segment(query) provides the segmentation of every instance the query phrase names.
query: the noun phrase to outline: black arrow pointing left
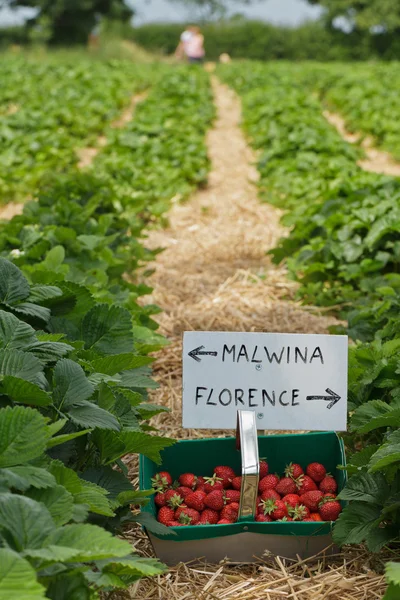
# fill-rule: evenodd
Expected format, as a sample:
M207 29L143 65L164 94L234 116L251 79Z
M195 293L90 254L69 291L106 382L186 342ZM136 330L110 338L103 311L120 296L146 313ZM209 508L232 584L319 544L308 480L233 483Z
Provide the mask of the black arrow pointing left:
M327 389L325 390L328 395L314 395L308 396L307 395L306 400L323 400L329 402L327 408L330 409L342 398L336 393L329 388L325 388Z
M215 351L207 351L203 350L205 346L200 346L189 352L188 355L196 361L201 363L201 356L208 356L206 355L212 356L216 356L219 354Z

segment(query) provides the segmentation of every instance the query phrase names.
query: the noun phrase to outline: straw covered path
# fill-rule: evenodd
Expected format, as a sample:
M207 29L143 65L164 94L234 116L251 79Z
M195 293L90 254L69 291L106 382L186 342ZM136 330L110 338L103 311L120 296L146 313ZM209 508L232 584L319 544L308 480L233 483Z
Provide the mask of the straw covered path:
M208 135L207 141L212 167L208 186L194 194L190 201L183 205L176 203L170 214L168 229L149 232L148 247L164 247L165 251L158 255L154 265L155 273L152 278L153 294L145 299L159 305L163 311L159 317L160 331L170 339L170 345L159 353L154 368L160 387L153 395L152 401L168 406L172 413L156 417L156 423L165 434L177 438L211 435L226 435L227 432L181 429L181 337L184 330L273 331L277 332L324 333L333 320L317 314L315 309L302 307L293 300L295 285L288 280L284 269L273 266L266 252L275 245L284 232L279 223L279 210L258 201L256 185L255 156L247 145L240 127L241 109L238 97L214 77L212 82L218 118ZM356 549L327 560L323 557L297 563L265 557L260 565L243 565L179 564L164 576L138 581L129 591L129 599L186 600L238 599L243 600L363 600L382 597L384 588L383 577L374 571L368 554ZM136 529L133 536L138 552L152 557L152 550L144 534ZM136 480L136 461L132 457L131 468L132 478Z

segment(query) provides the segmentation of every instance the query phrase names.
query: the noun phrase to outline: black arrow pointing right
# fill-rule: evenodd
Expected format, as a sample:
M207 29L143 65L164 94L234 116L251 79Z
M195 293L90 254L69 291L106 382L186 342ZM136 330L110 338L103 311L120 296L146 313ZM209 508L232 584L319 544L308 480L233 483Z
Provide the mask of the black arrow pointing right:
M326 408L331 409L341 398L341 397L329 388L325 388L327 389L325 390L328 395L316 395L308 396L307 395L306 400L310 401L315 400L322 400L330 402Z

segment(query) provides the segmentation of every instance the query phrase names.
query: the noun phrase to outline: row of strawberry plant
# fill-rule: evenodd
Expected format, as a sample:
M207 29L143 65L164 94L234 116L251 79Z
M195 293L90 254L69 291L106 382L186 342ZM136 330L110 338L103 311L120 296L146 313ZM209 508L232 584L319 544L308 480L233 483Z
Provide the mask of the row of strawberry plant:
M395 311L399 301L398 258L398 233L400 201L400 182L396 179L363 172L354 162L361 151L345 143L322 116L320 104L304 84L304 66L264 65L254 63L221 68L220 75L242 95L245 127L252 143L259 152L260 190L262 198L279 206L286 211L282 221L292 229L272 253L276 262L286 261L291 275L300 283L299 296L306 302L331 306L349 321L348 333L357 343L350 348L349 390L350 432L345 438L349 454L349 481L340 498L350 501L335 526L334 537L339 544L365 542L370 550L377 551L387 544L393 547L400 541L400 512L397 499L400 492L399 446L400 436L400 382L398 374L400 359L400 339ZM388 572L400 584L400 576L388 565ZM394 582L391 588L399 590Z
M3 168L0 177L0 202L5 203L14 200L22 200L34 193L48 172L55 171L62 173L78 162L77 148L95 143L96 138L129 102L131 94L148 86L157 73L157 66L139 66L127 60L94 61L88 58L80 60L50 55L39 60L10 55L0 63L0 79L2 83L0 93L0 162Z
M147 420L164 409L149 402L148 390L157 387L151 377L149 353L164 344L151 317L156 307L140 307L136 297L150 289L137 283L135 271L153 254L145 250L140 240L144 227L160 213L160 198L165 209L169 206L161 183L164 170L168 184L169 201L206 177L208 163L204 148L204 134L214 114L207 75L182 69L175 73L167 69L137 113L136 136L149 136L126 154L122 143L120 168L125 163L125 175L115 173L105 165L89 173L74 172L50 182L38 193L37 201L27 204L23 214L3 224L1 235L0 287L0 595L12 599L52 598L56 600L100 598L100 591L127 587L138 578L163 572L164 567L157 561L136 556L129 543L113 536L126 522L136 521L162 533L162 525L135 509L147 502L152 491L139 492L132 487L122 457L128 453L142 453L158 462L160 450L173 442L157 434ZM180 130L169 128L169 120L174 118L175 105L181 127L199 151L199 158L188 167L184 145L178 152L169 152L181 135ZM160 178L154 190L148 190L143 181L153 160ZM129 167L140 157L145 166L128 175ZM122 138L115 139L116 154ZM203 116L194 121L193 112ZM172 168L175 177L168 180Z

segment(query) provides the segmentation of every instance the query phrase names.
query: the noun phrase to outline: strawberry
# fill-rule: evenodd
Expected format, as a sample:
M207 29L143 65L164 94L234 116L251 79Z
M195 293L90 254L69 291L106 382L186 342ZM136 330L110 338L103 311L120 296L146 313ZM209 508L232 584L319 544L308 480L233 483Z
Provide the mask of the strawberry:
M232 480L236 477L236 475L234 471L231 467L227 466L218 466L214 468L214 473L222 482L224 489L231 487Z
M172 527L184 526L187 524L176 521L170 521L167 526Z
M339 502L340 501L327 499L320 504L319 509L319 513L323 521L335 521L338 517L341 512L342 508Z
M262 500L266 500L270 499L279 500L281 499L281 497L277 491L273 489L265 489L261 494L260 499Z
M269 515L259 514L255 516L255 521L260 522L272 522L272 519Z
M239 503L240 501L240 491L236 490L226 490L225 493L225 500L227 504L232 503L230 502L235 502Z
M274 500L270 499L265 502L265 506L264 510L265 514L269 514L273 520L278 520L288 516L288 509L286 504L281 500Z
M232 479L232 489L240 491L241 489L241 485L242 477L240 476L238 476Z
M231 524L234 522L228 519L224 518L225 519L221 519L216 523L220 525L221 524Z
M183 498L180 493L173 489L171 489L166 491L164 495L166 504L171 507L176 509L176 508L182 504L183 500Z
M178 479L180 485L192 489L190 490L194 490L196 483L197 478L194 474L190 473L185 473L181 475L180 475Z
M281 500L287 504L289 508L295 508L299 503L300 505L300 499L298 495L296 494L286 494Z
M310 519L314 521L322 521L322 519L319 513L312 512L311 514L310 512Z
M172 521L174 521L175 511L171 508L164 506L163 508L162 506L158 512L157 519L161 524L167 525Z
M217 477L215 473L212 477L208 477L204 478L204 490L207 494L215 490L222 490L224 489L223 484L221 479Z
M288 494L295 494L297 491L297 487L295 482L289 477L285 477L281 478L277 485L275 489L281 496L284 496Z
M303 475L305 476L300 476L297 482L298 491L296 492L300 495L306 492L311 491L317 490L318 488L315 482L307 475Z
M301 504L295 507L296 508L290 510L290 514L292 515L293 521L302 521L306 518L310 518L310 510L305 505Z
M205 507L204 500L206 496L205 492L198 490L199 491L192 492L186 496L185 501L186 505L190 508L193 508L200 512L202 512L203 511Z
M287 522L295 520L292 517L288 516L284 516L283 518L277 520L281 522Z
M185 499L187 495L192 493L193 491L192 489L184 486L178 486L175 491L178 493Z
M315 462L309 464L306 469L306 474L317 483L321 482L324 478L326 474L326 470L324 466L319 463Z
M336 493L337 489L337 484L335 480L332 476L328 474L320 481L319 488L324 494L329 493Z
M290 464L286 466L284 473L285 472L286 477L290 477L295 480L299 478L300 476L304 474L304 472L302 468L299 464L295 463L288 463Z
M200 513L200 518L197 524L216 524L220 519L219 514L217 511L210 509L206 509Z
M217 511L221 510L225 506L225 501L224 494L222 490L214 490L207 495L204 499L204 503L207 507Z
M278 476L273 474L269 474L263 478L259 481L259 492L261 493L267 489L275 489L277 485L279 482L279 478Z
M220 518L223 519L227 519L233 522L237 522L239 506L237 503L232 503L229 505L224 506L222 510L221 509Z
M315 522L314 519L313 519L310 517L306 518L304 518L302 522Z
M265 477L268 473L269 472L269 468L268 463L264 460L260 460L259 463L260 470L259 475L260 480Z
M336 498L336 494L330 493L325 493L324 496L324 498L329 498L334 499Z
M307 492L304 494L300 495L300 502L312 511L315 512L318 510L319 503L320 503L324 495L318 490Z
M154 499L155 504L159 507L165 506L166 503L165 494L161 492L159 492L155 494Z
M171 486L173 481L171 476L168 472L164 471L157 473L154 478L151 479L152 483L152 487L157 491L161 492L168 488L170 486Z
M182 519L183 515L189 517L191 524L195 524L199 521L200 517L200 515L199 511L195 510L195 509L184 506L183 507L179 507L175 512L174 516L175 520L179 520L180 522L184 522L184 519Z
M205 481L204 477L200 476L198 476L196 481L195 488L196 491L200 490L201 491L205 491L204 487L205 485Z

